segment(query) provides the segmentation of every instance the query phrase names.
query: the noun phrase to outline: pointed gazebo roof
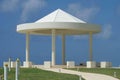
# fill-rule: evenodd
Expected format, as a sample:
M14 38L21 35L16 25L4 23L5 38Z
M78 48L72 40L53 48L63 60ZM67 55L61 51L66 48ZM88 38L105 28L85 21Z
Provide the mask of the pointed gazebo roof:
M46 34L44 35L48 34L47 35L51 34L51 30L54 29L56 30L56 34L59 35L63 34L70 35L88 34L89 32L96 33L100 32L101 30L99 26L94 24L89 24L84 21L77 18L64 11L60 9L58 9L56 10L42 18L38 20L33 23L29 23L21 24L17 26L17 31L21 33L25 33L29 32L31 34Z
M60 9L59 9L55 10L55 11L40 19L35 22L35 23L44 22L73 22L86 23L86 22L79 19L67 13Z

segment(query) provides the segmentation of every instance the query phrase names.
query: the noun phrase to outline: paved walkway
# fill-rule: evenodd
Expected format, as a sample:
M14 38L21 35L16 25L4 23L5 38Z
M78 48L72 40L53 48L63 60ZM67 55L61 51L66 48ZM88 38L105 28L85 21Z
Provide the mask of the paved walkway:
M106 75L99 74L91 73L81 72L70 70L63 69L57 68L51 68L49 69L43 69L46 70L56 72L67 73L68 74L72 74L81 75L84 79L89 80L119 80L119 79Z

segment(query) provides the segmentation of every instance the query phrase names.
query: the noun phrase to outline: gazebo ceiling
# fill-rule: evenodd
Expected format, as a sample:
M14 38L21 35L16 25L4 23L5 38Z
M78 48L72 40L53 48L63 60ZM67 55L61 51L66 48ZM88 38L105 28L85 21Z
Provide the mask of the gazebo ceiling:
M28 33L33 34L40 34L44 35L43 34L47 35L51 34L51 30L54 29L56 30L56 34L59 35L63 34L72 35L88 34L89 32L96 33L100 32L101 30L100 26L99 25L91 24L86 23L86 22L79 19L59 9L42 18L34 23L29 23L21 24L17 26L17 32L24 33L30 32Z

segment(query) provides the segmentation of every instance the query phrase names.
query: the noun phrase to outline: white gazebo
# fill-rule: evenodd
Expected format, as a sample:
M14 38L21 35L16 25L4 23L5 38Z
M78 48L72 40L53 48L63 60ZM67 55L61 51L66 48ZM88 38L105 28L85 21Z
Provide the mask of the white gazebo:
M51 35L52 37L52 45L51 56L51 60L52 66L55 66L56 64L56 45L55 47L56 39L56 35L61 35L62 37L62 64L65 64L65 36L68 35L79 35L88 34L90 36L89 40L90 45L89 54L89 60L91 61L93 60L92 49L92 35L96 33L99 33L101 30L100 26L98 25L86 23L86 22L79 19L67 13L60 9L58 9L53 12L42 18L33 23L28 23L17 25L17 32L26 34L26 62L25 60L24 65L28 67L30 66L29 55L29 35L31 34L35 34L35 35L39 34L44 35Z

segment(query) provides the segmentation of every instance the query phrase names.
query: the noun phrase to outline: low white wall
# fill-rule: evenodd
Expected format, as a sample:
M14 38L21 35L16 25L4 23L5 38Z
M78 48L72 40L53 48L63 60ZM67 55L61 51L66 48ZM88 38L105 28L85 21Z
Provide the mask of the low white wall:
M112 67L112 63L110 62L103 61L100 63L100 67L103 68L108 68Z
M32 67L32 62L25 62L24 60L23 65L24 68L28 68Z
M32 65L32 68L42 68L40 69L44 68L44 65Z
M16 66L16 62L12 61L11 62L11 68L15 68Z
M73 61L67 61L67 68L75 68L75 62Z
M44 68L51 68L51 61L44 61Z
M94 61L87 61L87 68L96 68L96 62Z

